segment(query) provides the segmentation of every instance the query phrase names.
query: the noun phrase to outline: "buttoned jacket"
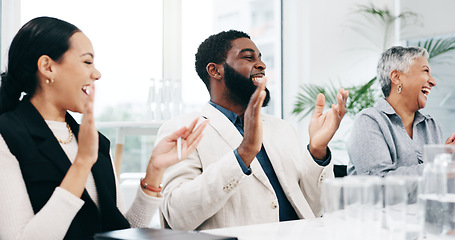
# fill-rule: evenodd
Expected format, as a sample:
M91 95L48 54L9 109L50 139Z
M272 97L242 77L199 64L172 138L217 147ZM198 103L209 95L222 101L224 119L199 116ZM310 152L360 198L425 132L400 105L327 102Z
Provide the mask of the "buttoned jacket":
M199 113L190 114L173 119L163 124L159 131L157 140L171 133L184 124L188 125L194 118L199 117L199 122L209 118L209 122L204 132L204 136L197 148L189 157L168 168L164 175L163 182L164 203L160 210L164 218L164 224L170 228L182 230L197 230L274 222L279 221L279 208L277 198L272 186L257 159L254 159L250 166L252 173L248 175L244 174L235 156L234 151L242 141L243 137L231 122L219 111L209 104ZM300 144L292 125L278 118L263 114L263 144L281 185L288 199L300 218L313 218L321 216L320 186L323 179L333 177L333 164L324 167L320 166L314 161L306 148Z

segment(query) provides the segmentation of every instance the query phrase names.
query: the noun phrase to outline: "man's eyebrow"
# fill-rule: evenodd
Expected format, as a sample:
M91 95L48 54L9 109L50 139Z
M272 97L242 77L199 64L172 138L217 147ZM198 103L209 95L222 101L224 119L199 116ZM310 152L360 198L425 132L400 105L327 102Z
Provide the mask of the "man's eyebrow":
M255 53L255 51L253 49L249 48L244 48L246 49L242 49L240 52L240 53L247 52L251 52ZM258 56L261 57L262 55L260 52Z

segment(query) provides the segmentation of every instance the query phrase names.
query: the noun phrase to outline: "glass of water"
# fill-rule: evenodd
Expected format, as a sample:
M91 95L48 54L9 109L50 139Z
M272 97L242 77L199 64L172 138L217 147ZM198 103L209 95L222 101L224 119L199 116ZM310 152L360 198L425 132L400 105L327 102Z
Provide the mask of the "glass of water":
M422 184L422 189L419 198L423 207L424 215L424 232L427 237L440 239L451 238L451 239L455 238L455 162L448 160L449 161L435 162L426 164L423 175Z
M346 220L349 224L344 230L349 232L349 239L355 240L360 239L383 239L381 236L382 208L382 179L377 176L347 176L344 181L344 208Z
M422 208L418 201L418 195L420 191L421 181L421 176L386 176L384 180L386 225L389 232L392 236L397 235L396 238L404 238L408 240L420 239L423 226L423 213Z
M388 232L389 239L405 239L405 233L407 198L406 188L405 181L399 178L395 177L390 177L388 176L384 178L384 206L385 222L385 226Z
M436 162L455 161L455 146L451 145L439 144L430 144L428 145L424 145L424 162L427 163Z
M346 220L345 216L344 207L344 178L334 178L330 179L326 179L322 182L321 191L321 199L323 210L323 218L325 225L332 231L325 231L326 235L326 239L335 239L339 237L342 239L346 239L347 235L345 229Z

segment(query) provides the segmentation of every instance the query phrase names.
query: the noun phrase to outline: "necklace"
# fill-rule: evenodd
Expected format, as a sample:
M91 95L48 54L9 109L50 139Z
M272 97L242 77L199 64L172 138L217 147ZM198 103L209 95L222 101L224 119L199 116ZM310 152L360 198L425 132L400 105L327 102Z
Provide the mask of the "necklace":
M67 143L71 142L72 138L73 138L73 134L71 129L68 123L66 123L67 128L69 133L69 137L65 140L62 140L57 137L55 138L57 139L59 143L65 144L69 144Z

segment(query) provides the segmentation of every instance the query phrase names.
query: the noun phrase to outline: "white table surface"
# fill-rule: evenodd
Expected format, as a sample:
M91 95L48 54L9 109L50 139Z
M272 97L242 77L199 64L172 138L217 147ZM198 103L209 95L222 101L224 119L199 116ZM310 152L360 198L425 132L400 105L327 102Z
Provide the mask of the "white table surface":
M321 218L315 219L305 219L293 221L268 223L264 224L251 225L234 227L206 230L200 231L207 233L216 235L236 237L240 240L293 240L297 239L314 240L366 240L408 240L404 231L398 232L390 232L383 228L374 229L368 228L369 224L361 226L358 224L366 224L361 221L347 222L333 224L329 224L327 219ZM417 239L434 240L441 238L430 236L423 237L422 235Z
M325 239L326 235L324 227L324 223L322 219L318 218L319 219L305 220L306 219L291 221L270 223L253 225L235 227L206 230L200 231L211 234L226 236L232 236L236 237L240 240L255 240L278 239L282 240L293 239L319 239L317 240Z

